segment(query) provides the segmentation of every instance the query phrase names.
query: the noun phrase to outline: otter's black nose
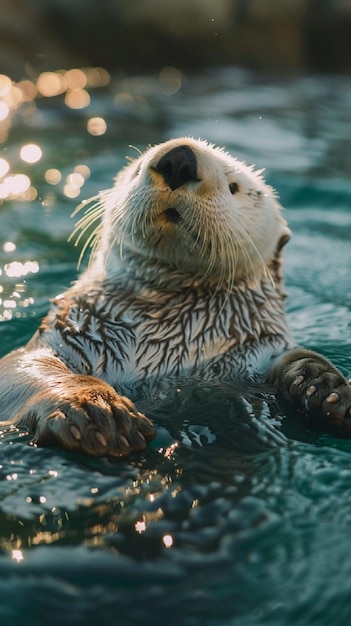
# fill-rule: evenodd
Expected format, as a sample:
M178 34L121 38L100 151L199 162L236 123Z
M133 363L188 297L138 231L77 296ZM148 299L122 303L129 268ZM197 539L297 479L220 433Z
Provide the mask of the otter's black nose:
M166 182L173 191L188 182L197 180L197 166L195 154L189 146L185 145L181 145L171 150L164 155L157 164L155 169L162 174Z

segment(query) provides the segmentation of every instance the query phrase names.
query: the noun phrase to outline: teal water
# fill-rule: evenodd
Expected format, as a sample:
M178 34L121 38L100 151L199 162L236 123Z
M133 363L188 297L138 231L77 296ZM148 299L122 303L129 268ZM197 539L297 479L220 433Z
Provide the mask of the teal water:
M312 430L307 423L268 400L248 396L249 428L236 394L201 391L182 402L179 398L153 410L159 435L145 454L116 465L58 451L29 447L26 433L5 433L0 440L0 622L14 626L116 624L130 625L221 626L341 626L350 624L351 441L339 440ZM236 70L221 70L196 77L184 77L181 89L168 96L157 78L114 80L107 89L92 92L90 107L74 111L63 104L63 97L38 99L15 110L1 157L8 161L12 172L27 174L37 195L32 201L12 197L0 203L0 340L1 355L28 340L47 308L48 299L68 287L77 274L77 250L66 240L72 228L71 212L79 201L110 185L114 174L135 149L182 134L205 137L259 168L265 167L267 180L278 190L294 235L284 253L289 320L297 341L328 356L345 373L351 373L351 183L351 79L343 77L262 78ZM67 196L67 177L82 164L91 171L75 198ZM31 166L20 159L20 148L33 142L42 148L42 158ZM87 132L87 121L96 115L106 120L107 131L96 137ZM53 186L46 182L48 168L60 171L62 181Z

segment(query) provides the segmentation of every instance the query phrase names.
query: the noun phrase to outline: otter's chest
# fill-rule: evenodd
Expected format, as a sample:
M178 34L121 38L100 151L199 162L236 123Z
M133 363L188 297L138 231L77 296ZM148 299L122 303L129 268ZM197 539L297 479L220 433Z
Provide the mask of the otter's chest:
M65 295L53 302L53 307L41 329L41 340L50 346L71 369L100 377L121 390L127 389L140 382L161 377L176 377L201 371L210 363L224 361L230 354L230 368L235 369L235 359L240 354L241 368L246 361L250 346L258 343L268 336L275 336L283 333L282 311L275 310L275 315L263 305L266 301L261 293L251 292L212 296L195 289L178 290L173 292L165 290L146 291L114 290L106 288L89 294L73 294L70 298Z

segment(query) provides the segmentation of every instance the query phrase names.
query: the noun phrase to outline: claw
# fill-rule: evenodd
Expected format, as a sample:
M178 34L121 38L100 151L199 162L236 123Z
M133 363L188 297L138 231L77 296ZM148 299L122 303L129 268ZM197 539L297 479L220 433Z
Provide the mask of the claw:
M306 396L309 397L313 395L317 390L316 386L312 385L306 390Z
M105 437L100 431L96 430L95 432L95 436L99 444L104 447L107 447L107 442Z
M326 402L331 403L335 403L339 402L339 396L336 392L332 392L326 399Z
M118 438L121 445L121 447L129 449L129 443L127 439L124 435L120 434Z
M81 440L81 433L79 429L76 425L72 424L70 424L69 427L69 429L73 437L77 440Z
M298 375L294 380L293 383L294 385L299 386L303 383L305 379L304 378L302 375Z

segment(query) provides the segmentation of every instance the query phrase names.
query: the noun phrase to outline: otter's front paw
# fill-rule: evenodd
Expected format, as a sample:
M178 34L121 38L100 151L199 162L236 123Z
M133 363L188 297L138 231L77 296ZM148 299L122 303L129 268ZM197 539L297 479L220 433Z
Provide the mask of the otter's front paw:
M276 379L278 379L278 391L323 428L339 436L351 438L351 388L344 376L325 359L319 355L305 350L300 352L294 353L282 358L276 370Z
M73 376L68 385L66 380L55 398L48 396L43 398L36 408L36 416L37 422L35 435L33 442L40 446L58 446L67 450L76 451L95 457L106 456L123 458L135 452L144 450L150 440L154 438L156 431L150 420L137 411L136 407L128 398L118 395L113 388L97 379L83 376Z

